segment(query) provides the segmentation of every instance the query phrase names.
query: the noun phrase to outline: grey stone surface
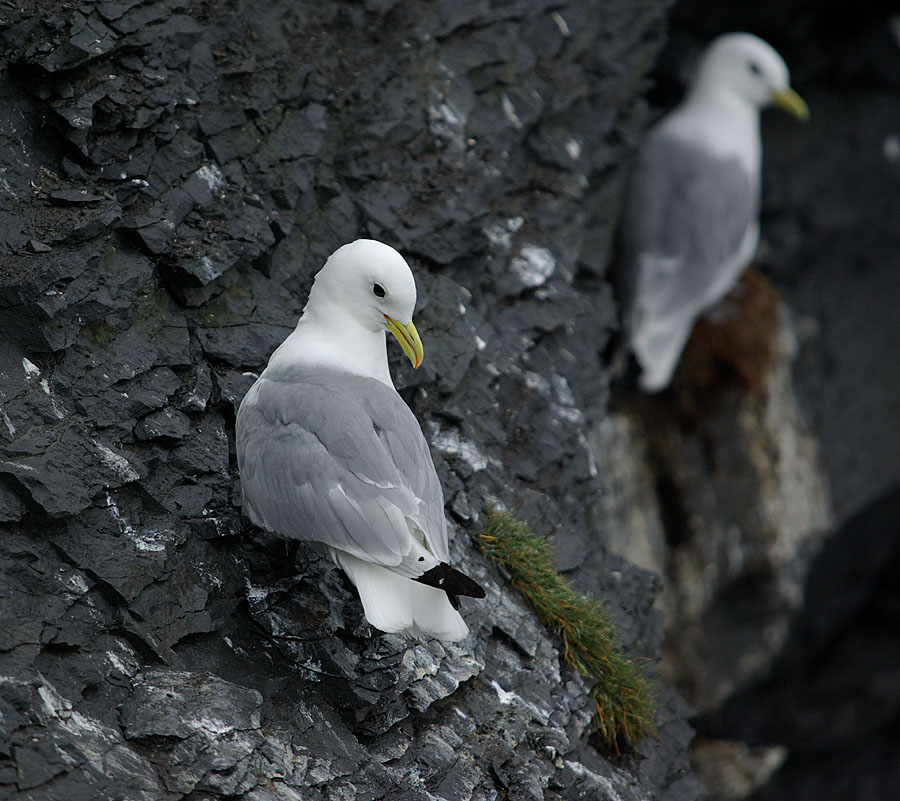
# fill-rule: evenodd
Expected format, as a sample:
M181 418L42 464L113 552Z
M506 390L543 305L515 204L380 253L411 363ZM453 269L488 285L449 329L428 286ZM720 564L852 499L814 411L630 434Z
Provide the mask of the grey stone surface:
M665 451L618 408L610 415L608 348L618 312L604 277L612 250L624 163L652 113L639 97L661 48L667 3L294 3L207 5L168 0L49 1L0 8L0 444L0 795L14 799L636 798L694 799L703 793L685 758L694 708L661 685L660 735L626 756L610 759L589 745L591 702L523 601L470 546L488 504L503 503L555 538L557 560L580 589L605 597L630 652L653 667L663 648L662 609L670 616L667 673L701 710L708 768L745 794L766 778L772 754L789 756L758 798L874 799L896 785L896 612L897 360L897 48L887 10L871 7L678 3L649 100L670 107L689 55L721 30L753 29L782 51L814 113L808 128L767 116L761 265L787 308L767 333L773 353L761 394L718 389L701 403L686 391L688 418L667 417ZM392 351L395 382L424 424L446 493L454 562L489 588L487 600L463 607L473 634L462 644L412 643L371 630L343 576L315 551L270 539L242 520L233 450L234 411L269 354L295 323L314 272L335 247L359 235L382 238L407 254L417 276L426 362L416 373ZM813 563L832 504L838 531Z
M764 674L784 644L792 617L802 606L804 580L809 561L833 526L829 485L822 468L818 440L803 419L790 376L796 352L789 315L781 305L770 332L772 362L766 367L760 391L731 391L704 409L702 418L689 423L677 394L689 391L679 382L665 397L631 397L593 427L588 434L598 471L609 479L596 507L605 544L612 550L664 578L658 607L666 616L665 676L682 690L700 712L714 714L735 689ZM684 358L691 360L703 345L695 335ZM744 325L752 327L751 307L740 310ZM687 380L683 370L676 381Z
M752 743L776 743L786 747L788 758L780 772L758 794L759 799L858 799L865 801L894 797L900 790L900 770L894 757L900 747L897 722L900 717L896 683L900 652L896 635L898 623L898 586L896 578L900 557L900 487L894 487L845 523L833 534L812 566L806 588L807 606L794 620L787 643L767 675L730 698L718 720L701 722L712 735L737 737Z
M645 119L635 99L661 41L666 3L295 3L208 5L177 0L32 3L0 10L2 54L0 331L0 511L5 522L0 545L0 794L11 799L378 799L697 798L702 790L687 766L688 710L673 691L660 688L660 737L619 759L599 754L589 742L592 701L522 599L470 545L489 503L503 503L558 540L560 565L573 568L588 554L606 575L597 580L633 654L653 666L662 642L654 577L598 548L587 501L600 487L585 438L586 422L603 414L609 372L598 356L616 319L608 290L599 284L612 240L623 156ZM407 254L417 276L426 363L416 374L393 353L396 380L430 438L454 525L453 561L488 588L488 599L463 607L472 634L463 644L414 643L371 630L342 575L309 547L291 547L250 528L241 517L232 433L236 406L270 353L294 324L313 274L335 247L359 235L382 238Z

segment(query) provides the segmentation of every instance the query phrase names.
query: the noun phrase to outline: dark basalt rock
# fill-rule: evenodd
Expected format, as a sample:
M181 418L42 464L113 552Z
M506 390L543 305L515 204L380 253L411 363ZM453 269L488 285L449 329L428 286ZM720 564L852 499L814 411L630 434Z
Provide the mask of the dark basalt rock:
M900 487L894 487L839 528L813 563L806 586L807 607L797 616L784 648L767 676L728 699L720 719L702 721L702 727L717 736L736 737L751 743L780 743L788 747L788 759L770 784L756 794L760 800L831 798L879 799L900 793L900 770L892 756L900 746L897 723L900 718L900 704L893 686L900 649L895 635L900 607L896 577L900 561Z
M896 544L898 463L896 270L898 63L886 4L838 6L679 3L650 100L670 107L689 56L720 31L746 28L765 36L783 52L814 114L806 129L767 115L761 265L790 309L799 355L778 386L801 401L763 445L817 433L838 529L803 585L816 541L786 555L771 513L759 526L766 446L741 450L742 421L763 407L734 392L719 395L702 437L676 424L665 476L595 459L586 432L609 417L609 339L618 326L614 298L605 284L627 158L651 116L640 96L661 48L667 2L345 3L192 4L177 0L47 0L0 8L0 234L0 521L0 795L14 799L267 799L698 798L703 792L687 764L690 707L671 689L660 687L660 737L612 760L589 745L591 706L584 683L561 664L557 643L470 542L488 505L503 504L555 539L558 562L580 589L606 598L629 651L652 666L663 647L658 578L606 550L637 532L602 530L596 510L624 474L640 510L654 511L662 494L691 526L658 526L674 553L702 555L688 578L721 569L724 582L686 588L709 595L699 638L677 637L688 667L704 663L683 685L724 688L697 698L707 736L790 747L784 771L759 797L876 798L896 785ZM487 588L485 601L461 600L472 634L461 644L417 643L373 631L341 574L313 548L273 540L243 520L232 439L236 408L270 353L293 327L315 272L334 248L360 235L381 238L403 250L416 272L426 364L416 372L392 349L392 373L431 442L453 526L452 563ZM765 634L797 612L804 591L809 600L778 657ZM701 661L690 643L711 641L717 650ZM778 498L793 513L803 498ZM692 620L669 623L685 636Z
M593 472L583 427L604 412L609 368L598 359L616 312L596 278L609 254L622 161L643 123L634 101L661 38L665 4L595 3L429 4L240 4L222 10L175 0L36 3L0 13L3 66L0 164L5 252L0 267L0 516L7 522L0 543L0 794L9 798L324 798L696 799L701 791L685 760L691 733L676 694L661 690L660 738L613 762L589 745L592 705L585 684L561 663L558 644L470 542L488 505L501 502L559 541L562 567L590 562L616 577L589 588L604 593L634 654L653 663L661 647L654 578L599 548L588 508L603 479ZM313 275L332 250L359 235L380 238L402 249L416 271L427 360L417 373L392 352L396 380L431 441L454 527L451 563L487 588L485 601L460 600L472 634L463 644L418 643L373 631L341 575L309 546L290 547L251 528L242 517L232 435L236 407L269 355L294 325Z

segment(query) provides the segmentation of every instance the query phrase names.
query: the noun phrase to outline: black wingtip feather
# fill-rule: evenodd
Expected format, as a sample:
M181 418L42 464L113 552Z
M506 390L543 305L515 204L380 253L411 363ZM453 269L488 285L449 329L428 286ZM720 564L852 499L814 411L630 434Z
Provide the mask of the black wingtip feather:
M485 590L475 581L446 563L441 563L415 579L419 582L445 591L452 600L454 596L463 595L476 598L485 598Z

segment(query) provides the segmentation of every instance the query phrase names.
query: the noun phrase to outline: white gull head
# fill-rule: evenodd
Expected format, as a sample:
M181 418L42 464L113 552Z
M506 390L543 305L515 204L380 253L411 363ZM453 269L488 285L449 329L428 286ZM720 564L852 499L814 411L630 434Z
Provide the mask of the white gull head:
M772 102L773 93L789 89L789 71L782 57L767 43L754 35L746 33L731 33L718 37L706 48L699 64L693 84L694 91L708 91L727 92L760 109Z
M374 240L360 239L336 249L315 277L308 300L295 330L274 353L267 369L272 370L298 365L326 367L375 378L392 387L387 360L384 331L391 331L415 367L422 361L422 345L412 321L416 298L415 282L408 264L394 248Z

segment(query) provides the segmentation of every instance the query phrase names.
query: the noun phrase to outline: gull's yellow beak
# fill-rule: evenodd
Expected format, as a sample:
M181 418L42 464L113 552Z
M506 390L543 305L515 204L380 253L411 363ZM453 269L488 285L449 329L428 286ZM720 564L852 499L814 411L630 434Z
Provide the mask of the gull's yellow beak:
M806 121L810 115L809 109L806 103L800 95L792 89L786 88L787 89L773 91L770 97L771 102L775 105L791 114L801 120Z
M424 352L423 345L415 326L412 321L405 325L402 324L387 315L384 315L386 322L387 329L392 333L413 365L417 369L422 362Z

